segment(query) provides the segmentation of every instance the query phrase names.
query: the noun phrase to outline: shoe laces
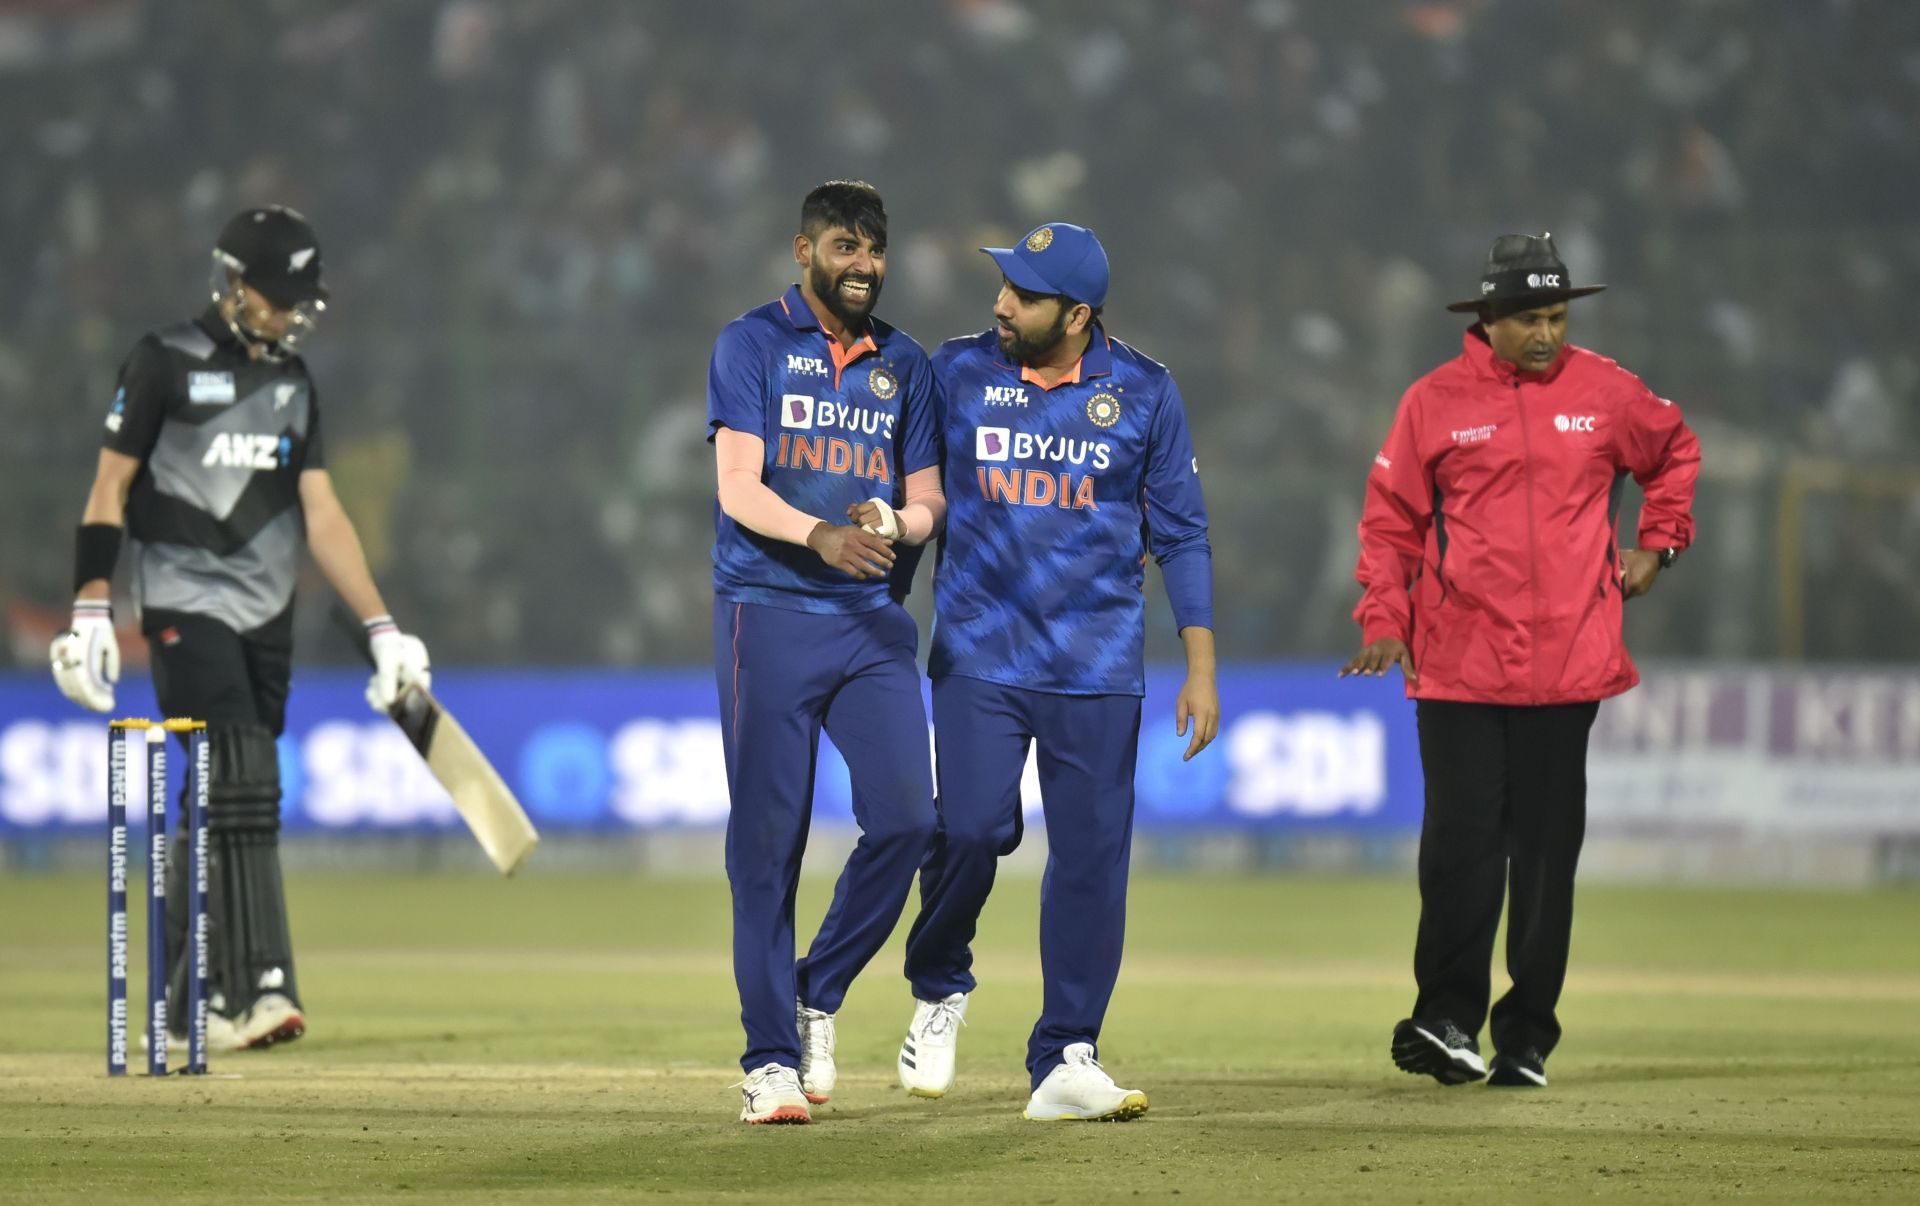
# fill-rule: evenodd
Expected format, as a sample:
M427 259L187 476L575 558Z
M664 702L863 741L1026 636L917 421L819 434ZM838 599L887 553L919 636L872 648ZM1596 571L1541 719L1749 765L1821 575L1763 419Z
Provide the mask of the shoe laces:
M836 1037L834 1015L810 1009L803 1006L800 1012L804 1023L802 1029L809 1059L829 1059L833 1056Z
M965 1019L958 1005L946 1000L928 1002L930 1009L927 1019L920 1031L920 1037L925 1040L957 1036L957 1027L966 1025Z
M769 1063L749 1073L741 1081L735 1082L726 1087L733 1089L752 1087L757 1080L761 1088L788 1088L795 1093L801 1092L798 1073L784 1065Z
M1069 1075L1078 1078L1092 1078L1099 1084L1117 1089L1117 1084L1099 1061L1091 1054L1065 1059L1062 1065L1069 1070Z

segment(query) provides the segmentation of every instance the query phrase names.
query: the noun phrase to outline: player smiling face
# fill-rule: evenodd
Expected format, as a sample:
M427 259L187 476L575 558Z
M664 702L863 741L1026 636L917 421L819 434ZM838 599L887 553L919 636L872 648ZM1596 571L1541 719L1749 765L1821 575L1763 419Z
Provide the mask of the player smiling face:
M1092 318L1091 308L1060 296L1036 294L1019 287L1004 279L994 307L995 331L1001 352L1012 363L1027 363L1041 359L1070 334L1077 334Z
M877 190L863 181L833 180L814 188L804 200L801 213L801 230L794 240L794 258L802 269L801 287L809 299L851 330L861 327L877 302L885 275L888 218Z
M802 238L807 243L806 280L808 291L838 319L852 328L861 324L871 312L881 291L885 273L886 247L867 234L836 226L825 229L813 240Z

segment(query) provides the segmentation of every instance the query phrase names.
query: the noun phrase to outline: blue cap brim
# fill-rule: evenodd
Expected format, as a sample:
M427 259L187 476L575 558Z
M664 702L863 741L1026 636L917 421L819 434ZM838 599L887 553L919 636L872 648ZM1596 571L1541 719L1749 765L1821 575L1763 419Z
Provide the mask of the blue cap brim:
M982 247L978 249L992 258L1008 281L1020 288L1032 293L1050 296L1059 294L1059 288L1041 276L1033 269L1011 248Z

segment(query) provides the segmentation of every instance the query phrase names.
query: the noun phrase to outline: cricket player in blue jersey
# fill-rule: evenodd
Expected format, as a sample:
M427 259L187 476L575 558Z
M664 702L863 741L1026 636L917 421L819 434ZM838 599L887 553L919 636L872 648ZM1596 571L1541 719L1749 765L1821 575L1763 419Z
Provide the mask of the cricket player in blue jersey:
M956 1031L973 987L970 945L1000 857L1016 848L1022 833L1020 781L1034 742L1049 843L1040 912L1044 1007L1029 1041L1030 1119L1121 1119L1146 1112L1146 1094L1118 1087L1095 1059L1098 1036L1121 962L1143 675L1145 557L1158 560L1186 652L1188 676L1176 703L1176 732L1190 736L1188 759L1212 742L1220 724L1211 611L1211 557L1206 513L1182 398L1168 370L1110 335L1100 320L1110 281L1107 256L1091 230L1052 222L1033 230L1017 248L985 248L1004 276L990 331L944 344L933 358L942 409L946 526L935 574L936 620L931 658L940 830L921 873L921 908L909 937L906 970L918 1004L897 1064L902 1085L912 1094L939 1098L953 1084Z
M709 423L718 466L714 613L715 659L731 809L725 851L733 903L733 958L746 1038L742 1122L805 1123L834 1086L833 1018L851 982L889 937L936 827L925 715L916 669L917 625L889 591L895 543L922 544L944 516L932 370L922 347L871 314L885 277L887 219L879 194L864 182L832 181L807 194L793 246L799 284L726 326L715 343L709 374ZM823 726L847 760L860 839L837 884L830 910L805 959L795 964L795 891L809 825L819 735ZM865 507L867 526L846 522L856 507Z

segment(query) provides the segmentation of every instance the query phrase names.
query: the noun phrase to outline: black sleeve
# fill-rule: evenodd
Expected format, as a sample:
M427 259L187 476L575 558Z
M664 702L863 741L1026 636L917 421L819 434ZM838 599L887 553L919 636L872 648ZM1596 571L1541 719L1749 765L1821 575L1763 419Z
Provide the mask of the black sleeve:
M309 415L308 428L300 465L301 471L312 470L324 470L326 466L322 436L321 415L316 387L309 376L308 381Z
M163 421L176 404L178 389L170 358L157 339L149 335L137 343L121 366L116 394L105 424L103 447L142 460L151 452Z

